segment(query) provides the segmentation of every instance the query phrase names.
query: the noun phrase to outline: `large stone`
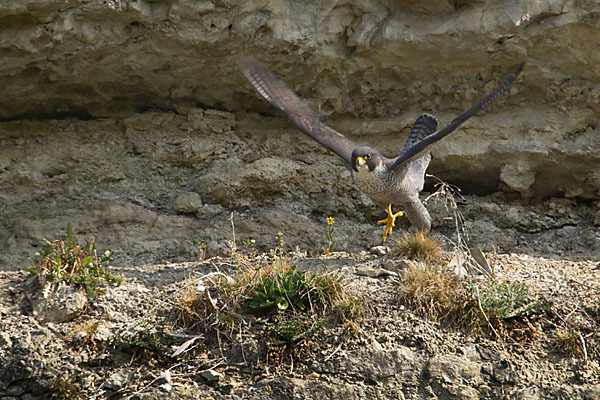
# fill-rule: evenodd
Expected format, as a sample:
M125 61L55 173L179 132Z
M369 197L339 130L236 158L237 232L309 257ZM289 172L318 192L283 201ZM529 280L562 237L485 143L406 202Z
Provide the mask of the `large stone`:
M379 382L384 382L393 378L397 378L409 381L418 376L420 360L417 354L407 347L403 347L386 350L378 346L373 346L357 352L349 353L347 358L339 361L341 368L353 376L359 377L368 383L373 384Z
M202 205L202 202L199 194L194 192L186 192L188 193L183 193L177 196L175 200L174 205L175 210L179 213L185 214L190 213L195 213L199 210Z
M51 290L49 284L35 295L34 295L31 302L33 309L33 314L35 318L42 322L49 322L58 323L70 321L83 313L88 304L88 299L81 289L64 285L59 287L58 290Z
M474 385L478 385L482 383L483 379L481 375L481 365L476 362L463 357L452 355L439 355L434 357L429 361L428 370L431 378L443 384L455 384L460 383Z

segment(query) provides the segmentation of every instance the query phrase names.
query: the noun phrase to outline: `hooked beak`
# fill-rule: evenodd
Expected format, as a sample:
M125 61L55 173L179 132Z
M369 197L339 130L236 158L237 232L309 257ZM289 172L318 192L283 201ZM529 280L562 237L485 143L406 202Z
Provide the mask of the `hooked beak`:
M367 161L364 157L357 157L355 160L355 164L354 169L356 172L365 171L367 171L368 170Z

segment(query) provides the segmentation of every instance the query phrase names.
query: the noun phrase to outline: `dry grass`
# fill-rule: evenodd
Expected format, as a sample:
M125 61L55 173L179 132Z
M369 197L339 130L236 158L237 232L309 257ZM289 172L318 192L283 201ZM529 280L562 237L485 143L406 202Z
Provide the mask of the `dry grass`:
M555 349L560 352L569 355L573 357L580 357L583 355L582 346L582 342L580 339L580 335L574 330L570 328L565 328L558 330L554 339L555 345Z
M349 301L343 280L338 274L319 272L300 272L295 265L282 258L277 258L268 264L257 267L252 262L244 262L232 277L221 273L216 273L209 277L199 278L189 281L187 287L175 298L176 324L191 329L199 327L203 330L218 329L223 332L233 332L238 322L251 314L269 317L274 314L283 313L304 313L321 316L332 310L340 302Z
M399 287L401 301L412 308L423 317L447 323L455 327L499 339L509 339L521 342L533 341L538 337L539 327L533 321L551 306L546 301L530 294L527 285L518 282L510 283L491 280L480 282L462 281L448 270L431 265L423 265L415 264L406 269Z
M403 303L413 308L420 314L425 317L433 319L446 319L456 314L464 300L464 291L463 286L459 279L449 272L439 267L431 265L423 265L413 264L406 269L403 274L403 278L400 285L400 296Z
M555 341L557 351L573 356L580 355L581 349L578 336L576 332L571 329L560 329L556 334Z
M364 301L360 299L355 298L346 296L346 297L340 300L334 307L335 312L339 319L343 322L351 321L355 321L359 320L365 316L366 312L366 306Z
M197 283L189 280L194 279L189 278L186 286L175 299L176 321L177 324L191 329L195 328L198 323L205 322L217 310L213 303L204 283ZM214 288L219 288L212 280L210 285Z
M364 304L348 295L346 284L339 273L309 272L300 271L283 257L281 252L271 254L271 262L257 267L257 259L235 255L240 267L231 277L218 271L209 276L189 280L187 285L174 300L175 324L184 327L187 332L194 331L203 333L205 339L216 338L220 347L224 345L223 339L235 344L242 336L258 334L264 342L267 362L278 364L285 361L304 360L311 356L318 340L317 335L328 320L348 325L348 337L359 330L355 322L364 315Z
M440 241L432 237L426 235L421 232L417 232L413 233L404 233L402 237L394 242L392 246L392 251L394 255L407 257L413 259L425 262L434 262L440 260L442 253L442 245Z
M70 334L73 344L79 347L91 347L95 349L98 345L97 341L95 337L97 330L100 325L100 321L92 320L79 325L74 328Z

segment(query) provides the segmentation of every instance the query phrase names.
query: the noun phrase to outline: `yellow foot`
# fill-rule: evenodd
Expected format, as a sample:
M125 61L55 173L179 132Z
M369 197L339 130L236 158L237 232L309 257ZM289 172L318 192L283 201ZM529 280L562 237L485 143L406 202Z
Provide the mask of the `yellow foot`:
M391 204L389 204L388 207L388 215L385 219L377 221L379 225L385 223L386 225L382 240L382 243L385 243L387 236L387 235L392 233L392 230L395 225L395 219L398 217L403 215L403 214L402 210L394 214L391 208Z

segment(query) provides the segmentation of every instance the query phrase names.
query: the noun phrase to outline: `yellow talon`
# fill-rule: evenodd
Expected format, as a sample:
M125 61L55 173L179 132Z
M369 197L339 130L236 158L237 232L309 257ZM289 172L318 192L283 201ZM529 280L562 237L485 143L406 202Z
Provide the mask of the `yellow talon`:
M403 214L402 210L394 214L391 208L391 204L389 204L387 209L388 213L387 217L385 219L377 221L379 225L385 223L386 225L382 240L382 243L385 243L387 235L392 233L392 229L395 225L395 219L398 217L403 215Z

